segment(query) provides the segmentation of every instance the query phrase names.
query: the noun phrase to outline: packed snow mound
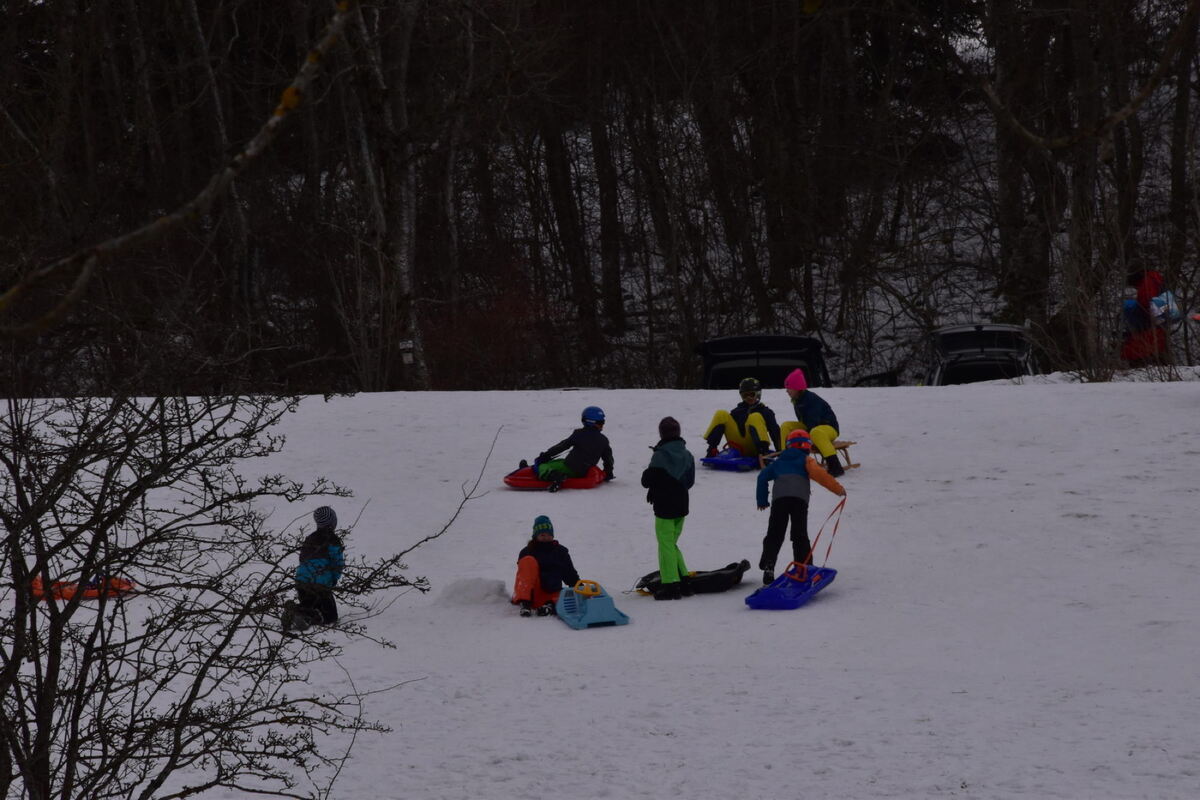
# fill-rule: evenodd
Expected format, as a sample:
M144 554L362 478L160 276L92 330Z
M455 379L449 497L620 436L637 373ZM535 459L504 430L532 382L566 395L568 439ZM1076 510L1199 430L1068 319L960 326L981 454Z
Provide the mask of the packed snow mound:
M455 579L447 584L436 598L437 605L450 606L463 606L488 605L498 602L508 602L509 596L504 581L496 579L472 578Z

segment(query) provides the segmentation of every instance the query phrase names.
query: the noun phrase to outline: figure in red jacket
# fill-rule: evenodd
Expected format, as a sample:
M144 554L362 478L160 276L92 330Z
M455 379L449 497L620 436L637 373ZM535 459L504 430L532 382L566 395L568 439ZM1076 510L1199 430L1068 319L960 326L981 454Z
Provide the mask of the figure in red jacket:
M1132 367L1164 362L1168 352L1167 336L1164 328L1155 324L1151 309L1151 300L1165 291L1165 281L1161 272L1139 268L1131 271L1127 278L1127 297L1125 301L1123 316L1127 332L1119 355Z

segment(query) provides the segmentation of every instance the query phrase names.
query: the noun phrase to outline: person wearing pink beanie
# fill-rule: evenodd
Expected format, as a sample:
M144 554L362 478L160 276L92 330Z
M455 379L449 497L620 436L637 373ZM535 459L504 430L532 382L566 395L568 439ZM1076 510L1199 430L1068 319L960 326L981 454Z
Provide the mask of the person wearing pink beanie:
M807 431L813 444L824 458L827 471L834 477L842 476L844 469L838 458L834 442L840 433L838 420L829 403L808 389L807 381L802 369L795 369L785 378L784 387L793 405L798 420L785 422L780 427L781 437L786 441L789 433L795 430Z

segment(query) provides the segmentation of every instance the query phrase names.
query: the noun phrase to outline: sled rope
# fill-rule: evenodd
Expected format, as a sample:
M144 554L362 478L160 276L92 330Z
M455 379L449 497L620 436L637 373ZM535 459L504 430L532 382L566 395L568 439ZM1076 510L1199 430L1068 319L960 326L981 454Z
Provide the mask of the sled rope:
M841 499L834 507L821 525L816 536L813 540L808 554L805 559L804 563L811 563L811 559L816 550L819 541L827 524L834 518L834 523L830 533L826 554L821 566L825 566L831 553L834 538L840 524L842 513L847 499L844 495Z

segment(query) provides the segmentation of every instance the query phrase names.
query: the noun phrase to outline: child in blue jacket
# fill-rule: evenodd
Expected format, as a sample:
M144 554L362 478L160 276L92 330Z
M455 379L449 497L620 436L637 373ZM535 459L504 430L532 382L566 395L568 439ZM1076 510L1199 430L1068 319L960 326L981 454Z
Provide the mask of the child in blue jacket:
M763 580L764 586L774 581L774 567L790 519L793 560L802 563L811 562L811 547L807 533L807 513L811 490L810 478L838 496L846 496L845 488L809 455L813 445L808 433L802 430L794 430L788 436L785 447L775 459L759 473L757 484L757 508L762 511L768 507L769 482L775 481L774 496L771 502L767 533L763 540L763 547L759 567L764 571Z
M344 546L336 532L337 516L333 509L327 506L321 506L312 513L317 528L303 540L299 554L299 563L294 574L297 602L289 605L290 616L285 610L284 628L302 630L312 624L334 624L339 618L333 591L341 576L344 566Z

